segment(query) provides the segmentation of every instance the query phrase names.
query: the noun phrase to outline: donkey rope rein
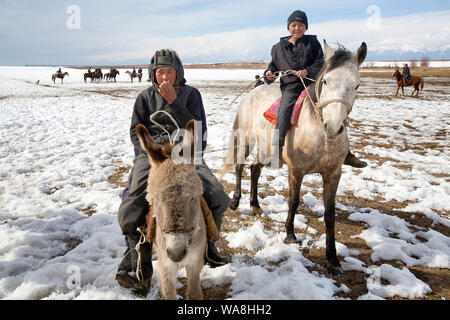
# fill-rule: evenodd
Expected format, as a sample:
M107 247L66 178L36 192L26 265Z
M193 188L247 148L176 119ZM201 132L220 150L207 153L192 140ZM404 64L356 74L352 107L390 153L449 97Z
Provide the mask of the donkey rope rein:
M177 137L180 131L180 128L177 122L170 113L167 112L163 110L159 110L155 112L150 116L150 121L154 124L156 125L160 128L168 135L169 141L171 145L174 145ZM171 139L171 134L160 124L155 120L154 121L153 117L160 113L162 113L169 117L169 118L175 125L177 129L176 135L175 135L173 139Z

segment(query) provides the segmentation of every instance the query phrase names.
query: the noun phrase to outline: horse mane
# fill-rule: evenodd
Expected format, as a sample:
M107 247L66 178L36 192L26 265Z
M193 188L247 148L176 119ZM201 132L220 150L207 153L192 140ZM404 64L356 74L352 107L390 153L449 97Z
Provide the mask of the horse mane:
M343 45L338 44L338 48L332 57L325 61L316 79L322 79L323 75L341 66L345 63L353 58L353 53L345 48ZM322 88L322 81L317 81L312 83L310 87L309 94L314 103L317 103L318 99L316 95L316 86L318 86L318 94L320 95Z

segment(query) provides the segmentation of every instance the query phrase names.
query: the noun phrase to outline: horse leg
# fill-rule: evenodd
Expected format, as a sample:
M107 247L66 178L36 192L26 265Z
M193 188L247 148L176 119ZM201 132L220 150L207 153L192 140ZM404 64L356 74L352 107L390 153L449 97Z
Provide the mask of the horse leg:
M230 205L230 209L235 210L238 208L241 196L241 185L242 173L244 168L244 164L236 164L235 171L236 179L235 190L233 194L233 198L231 200Z
M344 275L338 258L337 257L335 243L335 197L341 174L340 170L332 174L326 175L322 175L323 179L323 198L325 210L325 218L324 216L326 231L326 255L328 263L328 272L332 275L337 276Z
M288 178L289 184L289 188L288 203L289 207L288 214L285 225L287 235L284 241L286 243L296 243L297 239L294 232L294 220L296 212L300 202L300 192L301 184L303 179L303 175L297 174L293 168L289 168L289 174Z
M262 169L263 165L258 163L259 164L253 164L250 166L251 174L251 181L250 200L250 204L252 208L254 216L260 217L260 216L263 212L259 204L258 197L258 182Z
M200 262L202 263L197 263L193 265L186 266L187 284L187 299L190 300L202 300L203 296L201 287L200 282L200 273L203 266L203 259L201 259L196 262Z

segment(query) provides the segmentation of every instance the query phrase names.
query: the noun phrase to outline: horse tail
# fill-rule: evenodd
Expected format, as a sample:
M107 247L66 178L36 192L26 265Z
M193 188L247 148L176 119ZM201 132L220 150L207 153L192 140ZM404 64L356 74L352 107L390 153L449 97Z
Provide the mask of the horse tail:
M420 90L423 91L424 83L423 77L422 79L421 77L420 86Z
M223 160L223 165L221 169L219 171L219 178L222 179L225 174L230 171L233 165L236 164L237 156L237 147L239 139L239 130L237 130L239 127L239 112L238 112L235 118L231 137L230 138L227 145L227 149L225 158Z

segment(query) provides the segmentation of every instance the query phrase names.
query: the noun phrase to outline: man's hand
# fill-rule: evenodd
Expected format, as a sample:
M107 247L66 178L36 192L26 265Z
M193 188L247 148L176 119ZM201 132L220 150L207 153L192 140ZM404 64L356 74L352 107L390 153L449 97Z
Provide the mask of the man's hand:
M276 78L274 74L269 70L265 73L264 77L265 76L269 81L274 81Z
M161 83L158 90L161 96L166 100L168 104L172 104L177 98L177 97L175 89L168 81L163 81L165 82Z
M306 77L308 73L306 69L304 70L300 70L296 72L296 76L300 78L304 78Z

